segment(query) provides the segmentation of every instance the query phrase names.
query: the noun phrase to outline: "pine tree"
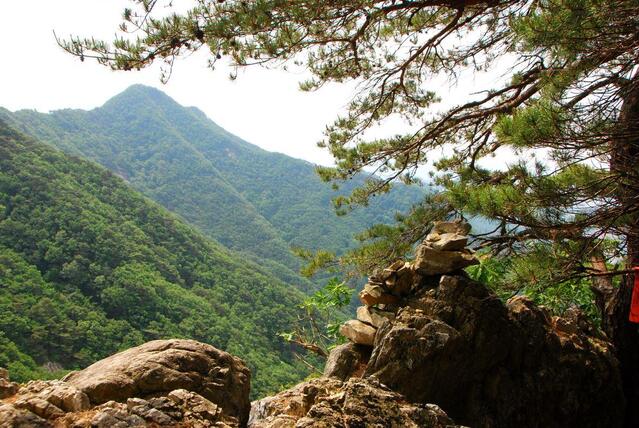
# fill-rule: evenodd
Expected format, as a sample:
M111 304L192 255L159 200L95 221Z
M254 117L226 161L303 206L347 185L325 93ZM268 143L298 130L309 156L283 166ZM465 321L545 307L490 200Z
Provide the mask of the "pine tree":
M319 169L323 179L340 182L364 170L378 173L349 196L335 200L341 211L388 190L399 179L409 183L416 182L418 169L434 160L434 182L441 191L400 219L396 227L378 227L364 234L374 242L351 254L351 260L369 268L373 257L391 258L404 253L428 231L430 221L438 216L477 215L496 221L494 233L476 237L480 245L498 254L546 259L544 275L554 282L590 277L602 312L603 327L618 347L629 410L639 406L639 336L636 327L627 321L632 283L631 267L639 265L639 140L639 70L639 2L630 0L384 0L319 1L315 0L197 1L189 12L170 15L157 13L157 0L143 0L124 13L123 31L133 30L136 39L126 33L112 43L72 37L58 42L68 51L82 58L93 57L117 70L139 69L161 59L171 71L175 58L200 49L211 50L210 65L226 57L237 67L252 65L306 67L314 77L300 85L309 92L328 82L358 81L360 89L345 114L328 127L323 144L335 157L336 167ZM493 73L504 78L492 87L479 87L459 104L449 107L441 103L434 81L464 79L474 73ZM393 117L401 117L410 124L404 134L369 139L365 131ZM489 169L491 156L508 153L516 160ZM627 274L615 289L611 277ZM639 426L636 414L628 417L628 426Z

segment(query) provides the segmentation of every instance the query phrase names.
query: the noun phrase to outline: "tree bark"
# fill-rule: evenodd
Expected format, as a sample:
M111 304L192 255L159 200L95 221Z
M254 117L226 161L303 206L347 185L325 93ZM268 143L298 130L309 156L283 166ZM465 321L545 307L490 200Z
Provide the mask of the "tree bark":
M623 103L619 117L619 135L614 140L610 166L612 172L620 175L617 195L619 204L625 214L623 227L626 236L628 268L639 266L639 215L637 211L637 204L639 177L639 88L634 85L635 79L632 79L623 96ZM639 324L631 323L629 317L634 281L634 274L629 274L623 278L619 287L612 292L602 315L602 326L615 347L619 361L626 403L625 428L639 428Z

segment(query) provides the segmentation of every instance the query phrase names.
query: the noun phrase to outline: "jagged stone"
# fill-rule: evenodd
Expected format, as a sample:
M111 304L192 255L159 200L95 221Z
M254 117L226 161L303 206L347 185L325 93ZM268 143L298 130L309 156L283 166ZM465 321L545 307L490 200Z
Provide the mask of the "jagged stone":
M468 250L456 251L442 251L434 249L422 244L417 249L414 265L416 270L423 275L434 275L450 273L479 263L472 253Z
M373 377L415 403L438 403L456 421L475 427L531 427L554 426L606 427L621 426L624 404L617 363L610 344L573 320L560 320L550 316L547 311L521 296L511 299L505 305L485 287L461 275L445 275L438 280L438 286L413 288L416 292L407 299L408 307L401 309L395 321L383 324L378 330L372 354L363 378Z
M387 268L393 271L396 271L403 267L405 264L404 260L398 259Z
M26 409L21 409L9 404L0 403L0 428L50 428L51 426L47 421Z
M10 380L4 379L0 379L0 399L3 399L9 397L13 395L17 392L19 388L18 384L8 381Z
M376 328L357 320L349 320L340 326L340 333L354 343L364 345L372 346L375 340Z
M382 311L375 308L365 306L361 306L357 308L357 319L378 329L383 323L387 321L391 321L395 319L395 313L392 312Z
M455 428L454 422L438 407L430 404L422 405L409 403L400 395L391 391L373 379L351 379L345 383L332 378L322 378L309 381L276 395L253 403L248 428L269 428L292 427L300 428L315 427L399 427L414 428L421 427L444 428Z
M343 380L353 377L361 376L370 357L371 349L369 346L358 345L349 341L348 343L335 347L330 353L326 362L323 375L326 377L334 377Z
M96 428L117 428L140 427L147 426L146 421L141 416L130 413L126 405L112 401L110 401L98 407L96 412L92 419L91 418L90 426Z
M368 306L372 306L378 304L390 304L395 303L399 300L398 297L390 294L382 287L378 285L368 283L365 285L363 290L359 292L359 297L362 302L363 303Z
M431 233L425 239L424 243L434 249L442 251L456 251L464 249L466 246L469 238L465 235L459 235L455 233L442 233L444 234Z
M0 367L0 399L4 399L13 395L17 392L19 388L18 384L10 381L9 372L8 370Z
M464 221L458 220L453 221L435 221L432 228L430 233L435 233L440 234L451 233L463 236L468 234L471 229L471 225Z
M56 419L66 414L63 410L44 399L33 395L18 398L13 404L14 407L27 410L44 419Z
M111 400L122 401L134 397L143 398L162 395L181 388L198 393L221 408L226 416L236 418L242 423L246 421L250 407L249 397L249 386L250 372L240 359L206 344L190 340L174 340L153 341L109 357L67 377L67 382L87 394L92 403L101 403Z
M416 275L414 271L409 263L405 263L402 267L397 270L392 286L387 284L391 292L396 295L400 296L404 296L408 295L416 279L415 277Z
M24 387L20 389L20 395L26 397L34 396L47 401L65 412L73 412L86 410L90 408L90 402L87 395L73 386L65 382L56 380L46 381L38 381L29 381Z

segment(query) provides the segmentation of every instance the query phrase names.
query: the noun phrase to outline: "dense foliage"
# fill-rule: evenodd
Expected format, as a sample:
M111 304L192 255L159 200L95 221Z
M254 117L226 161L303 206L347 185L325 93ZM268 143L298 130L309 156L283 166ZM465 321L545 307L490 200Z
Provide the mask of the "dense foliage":
M43 367L71 369L82 367L124 348L155 338L184 337L204 341L245 359L252 371L254 396L274 391L303 377L307 369L294 359L290 346L277 336L278 332L290 330L295 322L293 309L304 300L296 288L277 279L267 270L207 239L156 204L136 193L114 174L92 163L71 157L26 137L0 122L0 366L8 366L17 380L43 376Z
M627 320L633 283L629 276L615 288L607 268L614 264L613 275L630 273L633 266L639 266L639 105L639 2L632 0L441 0L414 1L376 0L322 2L317 0L193 1L189 10L159 15L158 0L133 0L135 7L125 11L121 32L111 44L91 39L72 38L60 44L75 56L95 58L115 69L132 70L162 60L171 67L176 57L203 48L211 51L211 65L226 56L238 67L254 64L303 64L314 76L301 87L310 91L330 81L358 80L360 89L345 114L328 127L323 144L334 155L337 167L320 171L326 180L345 180L367 167L377 168L384 176L373 177L337 203L345 205L366 203L370 196L387 191L396 177L412 183L419 168L435 160L435 179L443 191L403 219L398 232L387 231L372 238L390 239L389 252L420 236L435 213L483 215L500 223L492 233L478 238L497 255L515 255L529 265L527 281L535 283L535 272L548 269L551 280L558 283L589 276L597 294L604 327L618 349L629 410L639 404L639 380L636 369L639 362L639 333ZM495 77L474 86L454 102L442 106L435 82L485 74ZM374 139L366 131L398 115L409 124L404 133ZM513 161L494 165L493 155L509 155ZM627 427L639 425L639 415L628 413Z
M348 216L338 218L333 212L331 198L336 194L317 177L312 164L280 154L267 152L240 139L216 125L197 109L183 107L158 90L136 84L93 111L65 110L44 114L33 111L21 111L13 113L0 109L0 116L20 130L70 153L94 160L123 177L137 189L226 246L239 251L263 265L267 265L281 279L298 284L307 289L312 285L297 274L299 262L290 252L290 247L325 248L339 253L355 245L354 233L375 223L392 221L394 213L409 206L420 198L421 190L409 187L373 203L369 210L359 210ZM363 180L358 177L350 188Z

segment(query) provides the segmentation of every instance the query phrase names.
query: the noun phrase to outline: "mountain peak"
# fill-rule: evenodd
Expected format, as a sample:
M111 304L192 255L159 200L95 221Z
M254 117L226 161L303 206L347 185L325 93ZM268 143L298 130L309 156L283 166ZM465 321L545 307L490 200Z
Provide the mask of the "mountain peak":
M140 84L135 84L130 86L120 93L107 101L102 108L106 109L126 107L128 108L155 105L155 106L162 105L174 107L181 107L178 103L161 90L157 88Z

